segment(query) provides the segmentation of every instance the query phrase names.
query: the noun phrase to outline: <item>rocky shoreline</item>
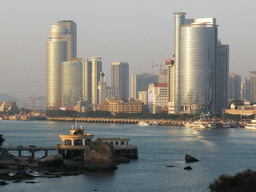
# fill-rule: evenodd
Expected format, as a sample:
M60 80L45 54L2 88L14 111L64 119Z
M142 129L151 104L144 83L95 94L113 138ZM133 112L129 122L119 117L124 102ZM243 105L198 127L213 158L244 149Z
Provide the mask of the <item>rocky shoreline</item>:
M12 155L5 151L0 151L0 170L0 185L4 185L9 184L8 181L12 181L14 183L25 181L25 183L36 183L35 181L31 181L38 177L49 178L55 178L65 176L85 174L89 172L113 171L117 169L117 165L121 163L128 163L131 161L128 159L123 157L119 158L112 158L113 151L112 147L108 143L98 142L91 142L91 149L85 152L84 155L71 159L63 159L62 155L53 155L43 158L34 158L26 156L19 156L19 157Z

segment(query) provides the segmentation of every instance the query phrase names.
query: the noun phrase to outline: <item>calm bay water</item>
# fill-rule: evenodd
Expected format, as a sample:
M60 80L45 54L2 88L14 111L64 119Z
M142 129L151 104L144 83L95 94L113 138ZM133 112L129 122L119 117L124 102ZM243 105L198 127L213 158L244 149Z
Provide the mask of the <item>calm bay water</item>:
M128 164L120 164L115 172L94 172L76 176L70 176L50 179L40 178L35 179L36 184L26 184L24 180L20 183L11 183L6 186L0 186L0 191L78 191L92 191L96 189L99 191L153 191L209 191L207 188L209 184L222 173L233 174L243 170L250 169L256 170L256 155L255 151L256 145L256 131L247 130L242 128L232 129L198 130L182 127L152 126L144 127L140 127L136 125L121 124L78 123L78 125L82 125L86 132L95 135L95 138L100 137L121 137L130 138L130 144L137 145L139 152L139 159L132 161ZM69 134L69 130L74 123L42 121L22 122L24 121L0 121L0 134L4 134L5 141L4 146L9 147L10 142L13 147L20 145L26 146L31 145L51 147L60 143L59 134ZM185 163L185 154L190 154L201 161L194 163ZM189 171L182 169L186 166L191 166L193 169ZM36 157L44 155L37 152ZM165 167L171 165L176 167Z

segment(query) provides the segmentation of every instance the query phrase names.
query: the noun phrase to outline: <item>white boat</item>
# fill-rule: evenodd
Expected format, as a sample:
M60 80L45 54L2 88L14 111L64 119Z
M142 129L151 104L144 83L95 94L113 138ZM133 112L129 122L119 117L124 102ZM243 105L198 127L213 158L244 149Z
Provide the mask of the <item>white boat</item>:
M148 126L149 124L143 121L139 121L141 122L137 123L138 126Z
M251 120L251 123L248 124L244 127L247 129L256 130L256 119Z
M205 126L201 121L196 121L190 124L191 129L192 128L199 129L205 129L206 128L206 124Z

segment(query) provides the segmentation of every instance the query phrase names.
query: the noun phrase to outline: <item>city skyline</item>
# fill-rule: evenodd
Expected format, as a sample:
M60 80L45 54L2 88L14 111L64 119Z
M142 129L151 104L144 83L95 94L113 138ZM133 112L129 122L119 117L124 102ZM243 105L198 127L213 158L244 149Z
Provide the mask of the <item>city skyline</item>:
M189 18L215 17L219 26L219 37L223 44L228 44L230 47L230 71L241 75L243 80L253 70L255 57L253 53L254 45L256 44L253 33L254 29L250 24L255 16L253 12L254 2L247 1L243 2L235 1L233 5L217 2L211 4L210 9L207 3L200 3L200 7L193 2L184 5L180 3L168 3L164 6L160 2L152 4L147 4L140 2L135 4L129 3L120 4L112 2L108 5L94 3L89 3L86 9L88 13L84 14L84 3L79 2L71 4L77 9L68 13L64 11L66 6L71 5L70 3L60 7L57 11L53 11L55 6L48 6L47 1L38 3L32 1L16 2L3 1L3 5L1 9L2 36L0 40L1 44L1 67L2 71L0 92L5 93L21 98L28 98L34 95L38 96L45 95L46 85L46 57L45 52L46 46L45 42L50 35L49 26L60 20L74 20L77 24L77 56L84 58L85 56L102 57L103 67L102 71L106 71L106 80L110 86L111 63L117 61L125 61L129 63L130 69L130 74L137 74L151 71L151 62L149 58L153 56L157 58L167 58L171 56L174 48L173 17L173 12L183 11L188 12ZM93 11L97 5L97 10L105 10L97 12L97 18ZM61 2L51 2L56 5ZM233 19L236 18L235 26ZM115 5L112 9L111 5Z

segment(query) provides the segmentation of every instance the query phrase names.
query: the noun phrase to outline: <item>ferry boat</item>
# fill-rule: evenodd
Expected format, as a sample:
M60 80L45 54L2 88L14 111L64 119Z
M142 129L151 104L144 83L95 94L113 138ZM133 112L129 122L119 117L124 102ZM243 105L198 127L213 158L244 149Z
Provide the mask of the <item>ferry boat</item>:
M256 119L251 120L251 123L248 124L244 127L247 129L256 130Z
M149 124L143 121L139 121L141 122L137 123L138 126L148 126Z

